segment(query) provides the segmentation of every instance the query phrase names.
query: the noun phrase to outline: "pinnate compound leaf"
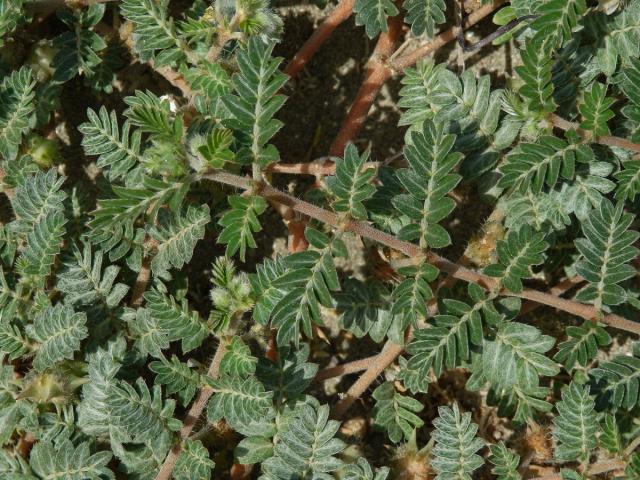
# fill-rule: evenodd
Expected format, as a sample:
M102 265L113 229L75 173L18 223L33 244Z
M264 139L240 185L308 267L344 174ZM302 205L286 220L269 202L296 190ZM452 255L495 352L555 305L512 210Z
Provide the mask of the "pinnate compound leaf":
M36 81L30 68L22 67L21 69L13 72L5 78L0 86L0 155L7 160L12 160L16 158L23 136L31 130L35 122L34 112L36 108L34 104Z
M366 168L365 163L368 159L368 152L365 152L362 156L358 154L357 147L350 143L346 146L343 158L336 161L336 174L326 179L327 185L335 198L332 206L336 212L347 214L355 219L362 220L367 219L367 213L363 202L371 197L375 192L375 188L370 182L375 174L375 168Z
M387 18L397 15L399 11L392 0L356 0L353 9L356 15L356 25L365 26L365 32L369 38L373 38L382 32L387 32L388 28L387 23Z
M280 440L274 448L274 456L266 460L262 465L263 472L267 474L267 479L282 480L288 480L292 478L297 478L301 480L329 480L333 478L329 473L335 471L342 465L342 461L336 457L344 448L344 443L335 437L340 425L336 420L329 420L329 407L325 405L315 408L308 404L303 404L296 410L294 420L289 422L280 436Z
M91 454L88 442L83 442L76 447L69 441L65 441L57 445L49 442L40 441L35 444L30 455L30 465L36 475L42 479L73 480L102 480L115 479L115 474L107 467L113 455L109 452L103 451Z
M582 256L576 265L576 271L590 283L577 294L578 301L592 302L599 308L603 305L617 305L626 301L627 296L625 290L619 283L634 276L637 271L628 263L638 255L639 250L633 245L639 237L640 233L629 229L634 219L632 214L624 212L624 204L620 202L614 206L608 199L603 199L597 209L581 221L582 232L585 238L576 239L575 244Z
M212 477L212 472L215 466L214 461L210 459L209 453L199 440L193 440L187 439L178 458L173 474L175 480L210 480Z
M436 441L432 453L431 464L438 474L435 480L471 480L472 473L484 464L483 458L476 453L484 446L483 440L476 437L478 426L471 421L471 413L460 414L458 405L454 403L453 408L444 406L438 408L438 417L433 422L435 429L431 437Z
M266 392L263 385L254 377L249 377L244 380L228 376L224 376L217 379L209 379L208 382L214 393L207 407L207 417L210 422L215 422L223 418L233 428L241 428L263 417L271 407L273 392Z
M598 430L597 415L595 411L595 403L589 393L589 387L580 386L573 381L562 393L562 400L555 405L559 413L554 419L554 427L553 434L556 441L555 454L558 459L566 461L575 460L586 463L597 444L597 434Z
M392 382L385 382L375 389L372 395L376 402L373 412L374 423L387 431L389 438L392 442L397 443L404 439L405 441L409 439L416 428L420 427L425 423L416 414L420 412L424 407L419 401L413 398L399 394L396 390Z
M498 242L496 252L500 263L490 265L483 270L487 275L497 278L504 287L516 293L521 292L523 288L521 279L530 277L530 267L543 263L545 250L549 247L542 232L536 232L530 227L524 226L516 231L510 231L505 239Z
M33 325L28 326L27 334L39 344L33 363L35 369L43 370L51 367L61 360L73 358L74 353L80 349L80 342L89 335L86 325L86 314L75 312L70 306L58 305L44 309L35 316Z
M205 227L210 221L209 209L207 205L199 207L190 205L180 213L169 214L166 210L161 210L158 216L158 222L149 231L149 235L156 243L157 251L151 262L151 267L154 274L160 274L172 268L181 268L191 260L197 242L205 236Z
M494 468L490 471L500 480L519 480L522 478L518 471L520 457L507 448L505 444L502 441L497 444L490 445L490 452L491 454L488 459L490 463L494 465Z
M241 261L245 260L247 248L256 248L257 246L253 234L262 230L258 217L265 211L267 205L265 200L262 197L256 196L247 197L237 195L228 197L228 201L231 208L222 216L218 223L224 228L218 237L218 243L227 245L225 255L231 257L238 251Z

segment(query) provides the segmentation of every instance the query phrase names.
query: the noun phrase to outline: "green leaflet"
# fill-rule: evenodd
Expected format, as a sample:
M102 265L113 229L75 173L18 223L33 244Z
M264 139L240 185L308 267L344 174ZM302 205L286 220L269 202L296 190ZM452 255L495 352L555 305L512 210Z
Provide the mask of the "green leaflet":
M286 400L296 400L310 386L318 372L318 365L308 361L310 350L308 344L302 344L299 349L295 350L288 347L281 347L277 359L273 362L263 358L259 358L256 370L256 376L263 384L267 390L273 391L277 403L281 403Z
M573 179L575 172L575 161L586 162L592 158L593 154L588 146L574 143L568 143L554 136L543 136L538 139L536 143L522 143L508 155L505 162L499 167L502 177L499 182L500 187L511 187L523 194L528 190L538 194L545 185L550 188L554 187L561 177L567 179Z
M386 480L390 471L388 467L382 467L374 470L370 465L366 459L361 457L357 459L357 463L346 466L344 470L345 480Z
M463 302L447 298L443 302L444 311L433 317L432 324L427 328L421 328L415 331L414 339L407 348L407 352L411 355L407 364L407 368L418 370L420 376L427 378L431 369L436 377L440 376L444 368L452 369L468 359L473 345L481 345L483 340L483 333L482 312L494 321L493 315L498 315L492 304L492 297L486 297L479 287L469 285L469 292L476 303L470 306Z
M360 156L355 145L350 143L346 146L343 159L338 159L336 163L336 175L326 178L327 186L335 198L332 204L334 211L345 214L359 220L367 220L367 214L363 202L372 196L375 192L375 188L370 182L376 173L374 168L364 168L369 156L367 152Z
M520 95L524 97L530 109L541 114L550 113L554 112L556 107L553 97L552 68L553 62L549 49L549 45L552 37L536 36L525 44L524 48L520 50L523 65L514 68L525 84L519 90Z
M614 98L606 97L607 87L598 82L594 82L589 90L585 92L583 103L579 107L583 120L579 126L584 129L592 132L594 136L608 135L610 132L607 122L615 116L610 108L615 102Z
M542 15L532 22L531 28L539 32L539 34L546 35L554 38L557 45L561 45L571 38L572 31L578 25L582 15L587 11L586 0L548 0L542 9Z
M587 462L590 455L597 444L596 434L598 427L594 401L589 395L589 388L580 386L573 382L562 392L562 400L556 404L558 415L554 419L554 427L553 434L556 441L555 455L559 460L577 460L582 463Z
M36 353L33 364L37 370L43 370L51 367L56 363L64 359L73 359L74 352L80 349L80 342L89 335L86 325L86 315L82 313L75 313L71 307L60 305L49 307L40 312L35 316L33 325L27 326L27 334L39 344Z
M91 306L101 302L109 308L115 308L122 300L130 288L122 283L114 283L121 269L117 266L109 265L103 269L104 252L98 251L94 255L90 244L84 244L82 251L74 245L73 255L64 262L64 266L59 274L56 286L65 296L65 300L72 305L77 307L86 306Z
M512 230L508 233L506 239L499 241L496 249L499 263L490 265L484 269L485 274L499 279L499 283L509 290L517 293L522 291L523 287L521 279L530 277L530 267L543 263L545 250L550 246L544 241L545 235L541 233L535 233L530 227L522 227L517 231Z
M435 33L435 26L446 22L445 11L446 13L446 5L444 0L405 0L403 5L407 12L405 21L411 25L412 33L417 36L426 33L428 37L433 37Z
M376 425L383 427L387 432L390 440L395 443L409 439L416 428L420 427L425 423L416 414L424 408L422 404L417 400L411 397L401 395L396 391L393 382L385 382L375 389L372 395L376 402L373 412L374 421Z
M382 32L387 32L388 28L387 23L387 18L392 17L398 14L398 9L391 0L356 0L353 10L356 15L356 25L365 26L365 30L366 34L369 38L373 38Z
M462 157L459 153L451 152L455 141L455 136L446 134L442 123L436 124L428 120L423 123L422 130L410 133L411 141L405 146L404 153L410 168L400 170L397 176L408 193L394 197L393 204L396 209L411 218L413 222L400 230L399 237L408 240L419 240L421 247L442 248L452 243L449 234L438 223L449 215L455 207L455 202L446 195L461 181L461 176L452 172Z
M198 347L210 332L208 327L200 318L197 312L190 312L186 300L179 305L172 296L168 296L163 294L157 290L150 290L143 294L149 314L156 320L158 325L165 331L168 337L169 341L181 341L181 346L184 353Z
M191 260L197 242L203 238L205 233L205 227L210 221L209 207L205 205L199 207L190 205L183 211L170 214L165 210L160 211L158 217L158 224L151 227L148 234L156 243L156 253L151 262L152 271L157 275L161 274L172 268L180 268Z
M251 355L251 350L240 338L234 337L226 348L226 351L220 363L220 374L240 378L245 378L255 372L258 359Z
M635 269L627 263L638 255L638 249L633 246L640 233L628 229L634 218L631 214L623 212L623 203L618 203L615 207L609 200L603 199L600 203L599 207L581 222L582 231L585 237L577 239L575 243L582 257L576 266L576 271L590 283L579 292L577 298L584 302L593 302L599 309L603 304L610 305L616 305L625 301L626 293L619 283L635 275Z
M53 46L58 50L51 66L55 68L53 79L59 82L65 82L80 74L90 77L95 73L95 68L103 61L98 53L107 48L107 44L103 38L91 29L103 18L105 11L105 5L99 4L94 4L83 10L58 10L58 16L70 29L54 39Z
M210 480L215 464L209 457L209 453L199 440L187 440L178 459L173 473L175 480Z
M266 202L262 197L256 196L245 197L245 196L236 195L228 197L228 201L231 208L225 213L218 223L224 228L218 237L218 243L227 245L225 254L230 257L239 252L240 259L244 262L247 248L256 248L257 246L253 234L262 230L258 217L264 212L267 206Z
M167 65L185 60L187 48L176 32L173 21L168 15L168 0L157 2L153 0L124 0L120 6L120 10L123 16L134 24L136 33L135 46L137 54L145 61L153 58L157 66Z
M640 403L640 344L636 343L633 347L633 356L617 355L612 360L600 363L598 367L593 369L589 372L589 376L595 381L595 390L599 406L603 406L610 405L616 408L622 408L626 410L631 410Z
M471 413L460 414L458 405L454 403L453 408L447 407L438 407L439 416L433 422L435 429L431 437L436 441L432 453L431 464L438 474L435 480L469 480L473 471L483 465L484 461L476 452L484 446L484 441L475 436L478 428L476 424L471 422Z
M524 388L538 386L539 376L555 376L559 371L557 364L542 354L550 350L556 341L551 336L542 335L538 329L532 326L513 322L502 324L496 334L495 340L485 342L482 355L484 376L493 384L506 388L517 384Z
M334 437L338 430L340 423L334 420L329 420L329 407L325 405L315 408L307 404L302 404L295 414L295 421L291 421L281 434L281 441L277 443L274 449L274 455L262 463L262 468L268 479L281 480L286 480L293 477L301 480L324 479L332 478L327 473L334 471L340 467L343 462L334 456L343 451L344 443L340 440Z
M149 369L156 373L155 383L161 385L166 385L166 394L178 394L180 402L183 406L187 406L195 394L200 382L199 375L187 365L181 362L176 356L172 356L170 361L163 357L158 360L149 363Z
M166 433L179 430L182 424L174 416L175 401L171 400L163 400L160 387L156 385L151 391L141 377L135 383L135 388L126 381L119 381L108 391L106 401L111 417L110 421L123 430L137 441L146 441Z
M237 58L240 71L233 76L233 83L236 94L228 95L223 98L224 104L235 118L228 120L228 126L247 132L249 139L238 153L238 160L247 163L253 162L263 167L279 160L279 153L273 145L268 145L269 141L283 125L281 121L273 118L274 114L281 108L287 97L277 93L287 80L287 76L277 70L282 59L272 58L273 43L267 45L257 38L253 37L247 42L247 47L239 52Z
M27 16L23 6L24 0L0 0L0 47L4 45L4 39L9 38L11 33L25 20Z
M497 476L498 480L519 480L522 478L518 471L520 457L507 448L502 441L499 444L490 445L490 450L491 454L488 460L494 465L494 467L491 472Z
M349 277L343 283L341 291L334 294L337 312L340 316L340 326L354 334L357 338L361 338L368 334L375 342L381 342L390 330L401 330L401 327L397 327L392 324L401 320L401 316L395 316L391 314L391 294L385 285L380 281L372 280L365 283Z
M78 128L83 135L82 144L86 155L98 155L97 166L107 169L107 176L112 180L124 177L135 165L144 163L140 152L141 140L141 131L136 130L130 135L131 122L126 121L120 130L115 110L109 113L103 105L97 113L91 109L87 110L88 121L82 124Z
M569 370L573 368L576 363L582 366L586 366L588 361L594 359L597 353L599 348L610 344L612 340L610 336L602 326L590 321L586 321L581 327L568 326L566 330L569 339L559 345L559 349L553 359L560 362Z
M35 119L33 114L35 109L34 102L36 81L31 70L27 67L23 67L19 70L12 72L10 76L4 78L0 87L0 153L6 160L13 160L17 155L23 136L29 132L33 126Z
M253 421L261 419L267 412L271 408L273 393L265 391L264 386L254 377L249 377L244 380L229 376L225 376L217 379L209 379L208 382L214 393L207 407L207 417L210 422L215 422L223 418L234 428L240 428L249 424Z
M274 282L275 287L283 289L286 293L276 304L271 313L272 318L271 322L272 326L278 329L277 338L278 344L283 346L291 342L298 344L301 331L308 337L312 336L312 323L322 325L322 319L319 306L330 307L334 306L330 291L338 290L340 286L333 259L334 253L346 257L346 248L338 236L331 239L317 230L306 228L305 235L311 246L319 250L309 250L289 255L285 260L285 266L289 269Z
M84 442L75 447L69 440L57 445L46 442L37 442L30 454L30 465L34 472L41 478L68 480L100 480L115 479L114 474L107 466L112 457L111 453L105 451L97 452L92 454L88 442Z

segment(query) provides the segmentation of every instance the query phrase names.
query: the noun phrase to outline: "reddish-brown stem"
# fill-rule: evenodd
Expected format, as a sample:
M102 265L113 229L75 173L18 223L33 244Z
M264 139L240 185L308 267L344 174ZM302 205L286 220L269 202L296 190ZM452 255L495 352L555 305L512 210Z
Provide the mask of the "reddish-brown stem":
M343 122L340 130L330 149L330 155L342 155L345 145L357 135L365 121L371 106L382 86L393 74L413 65L421 58L433 52L447 43L455 39L460 27L454 27L439 35L425 45L390 62L381 56L375 58L371 69L360 89L346 117ZM505 0L496 0L492 4L484 6L474 12L465 19L464 28L472 26L494 11L499 6L503 4ZM391 55L390 49L385 56Z
M365 78L345 119L336 138L330 148L329 154L335 156L341 156L347 143L352 140L361 128L376 97L381 87L390 76L386 64L387 59L393 52L396 43L402 31L403 22L400 17L389 18L387 31L381 34L374 50L367 64L365 72Z
M332 367L325 368L316 375L314 381L321 382L328 379L362 371L370 367L376 360L379 354L377 354L372 356L358 360L353 361Z
M550 289L549 292L550 294L558 297L564 294L575 287L585 281L581 276L576 276L574 277L568 278L562 281ZM536 309L541 305L530 301L523 304L519 313L521 315L527 314Z
M375 241L404 254L409 257L423 257L441 271L465 281L477 284L489 290L495 290L498 286L494 279L483 274L463 267L432 252L425 252L418 246L412 243L401 240L392 235L377 229L366 223L352 220L345 222L336 214L280 191L268 185L260 185L256 188L255 184L251 179L221 171L204 174L203 178L246 190L251 189L269 201L283 204L290 207L297 212L317 220L327 225L338 228ZM611 314L605 315L600 318L600 312L595 307L559 297L532 289L525 289L517 294L503 289L501 295L517 297L553 307L586 319L596 319L610 326L640 335L640 323L627 320L619 315Z
M309 61L318 50L322 44L326 41L337 27L351 16L353 10L354 0L341 0L337 6L314 32L295 55L283 71L292 78L296 76Z
M580 136L598 144L617 147L634 152L640 153L640 144L632 142L623 138L611 136L604 136L592 137L590 133L581 129L579 125L569 121L555 114L550 114L549 119L552 125L562 130L575 130Z
M413 65L419 60L435 51L451 41L455 40L459 31L459 27L453 27L437 36L432 40L411 52L397 58L389 64L390 72L395 71L401 71ZM496 0L491 4L486 5L467 16L464 22L463 29L466 29L476 24L506 2L506 0Z
M375 357L370 365L358 379L349 389L343 398L336 403L332 413L334 418L341 419L348 410L353 404L369 387L384 370L401 354L405 347L401 345L388 341L385 345L381 353ZM411 328L409 328L408 335L411 336Z
M206 384L198 393L196 398L187 414L180 432L180 441L173 446L166 458L155 479L156 480L170 480L173 469L182 449L182 443L188 438L206 406L208 401L214 391ZM207 376L214 379L218 377L221 362L226 350L227 340L222 338L207 372Z

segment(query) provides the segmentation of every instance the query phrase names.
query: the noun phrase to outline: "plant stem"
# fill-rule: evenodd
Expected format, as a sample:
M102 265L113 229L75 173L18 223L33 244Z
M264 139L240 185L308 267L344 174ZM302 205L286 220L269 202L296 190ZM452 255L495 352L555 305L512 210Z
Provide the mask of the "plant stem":
M182 449L182 443L188 438L206 406L208 401L214 391L208 385L204 385L199 391L196 398L186 416L180 431L180 441L173 446L166 458L155 479L156 480L170 480L173 469ZM218 377L220 365L223 357L226 352L227 342L227 338L221 338L217 349L207 372L207 376L214 379Z
M383 85L395 72L399 72L414 64L420 59L455 39L460 29L459 27L454 27L440 34L423 46L409 53L390 61L381 61L376 63L376 68L369 72L343 122L340 130L330 149L330 154L341 155L345 145L357 135L365 121L371 106ZM497 0L490 4L482 7L474 12L465 19L463 29L474 25L487 16L500 6L505 3L505 0ZM386 56L390 57L393 52L389 52Z
M362 395L376 379L404 350L405 346L388 341L385 345L381 353L374 358L371 364L352 386L348 390L343 398L336 403L333 410L333 417L340 420L357 399L361 397Z
M365 358L326 368L319 372L314 379L315 382L321 382L328 379L354 373L365 370L375 362L379 354L377 354Z
M638 436L628 445L624 451L624 456L627 457L631 456L634 452L640 445L640 436Z
M329 149L329 155L342 156L346 144L355 137L362 126L375 99L381 87L389 77L386 64L388 57L392 55L397 41L402 31L403 21L399 16L388 19L388 31L381 34L366 67L365 78L351 107L341 126L340 131Z
M337 6L314 32L295 55L285 68L283 72L291 78L296 76L308 62L338 26L351 16L355 0L341 0Z
M640 144L632 142L623 138L611 136L604 136L592 137L590 133L581 129L578 124L568 121L555 114L550 114L549 120L553 126L563 130L575 130L580 136L598 144L622 148L633 152L640 153Z
M392 235L377 229L366 223L352 220L345 223L340 219L338 215L280 191L268 185L264 185L256 193L270 201L285 205L302 214L317 220L325 224L368 238L402 253L409 257L425 256L428 261L442 271L461 280L477 284L489 290L495 289L497 285L496 281L490 277L463 267L432 252L425 252L416 245L399 239ZM542 292L532 289L525 289L517 294L506 290L499 291L500 295L517 297L553 307L589 320L597 320L612 327L640 335L640 323L631 321L614 314L609 314L599 319L600 312L592 306L561 298L551 294ZM248 178L220 171L203 174L202 178L214 181L246 190L254 188L254 182Z

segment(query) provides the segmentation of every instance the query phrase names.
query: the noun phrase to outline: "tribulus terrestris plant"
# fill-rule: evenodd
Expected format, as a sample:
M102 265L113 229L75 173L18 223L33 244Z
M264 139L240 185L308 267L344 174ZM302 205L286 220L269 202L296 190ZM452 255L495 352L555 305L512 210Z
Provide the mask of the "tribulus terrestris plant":
M189 479L337 480L527 478L552 479L640 478L640 289L638 214L640 203L640 0L403 0L339 0L302 46L286 35L298 18L263 0L0 0L0 146L2 183L0 253L0 478L8 480ZM355 99L334 95L333 108L349 110L339 128L313 129L297 91L312 83L321 45L346 21L335 34L375 42L364 68ZM285 139L301 130L315 139L306 158L294 158ZM382 87L399 80L400 89L385 89L394 114L366 119ZM361 127L384 121L394 134L378 135ZM297 51L286 64L274 51ZM509 65L497 66L485 60L505 56ZM326 156L313 160L328 134ZM303 95L324 103L309 87Z

